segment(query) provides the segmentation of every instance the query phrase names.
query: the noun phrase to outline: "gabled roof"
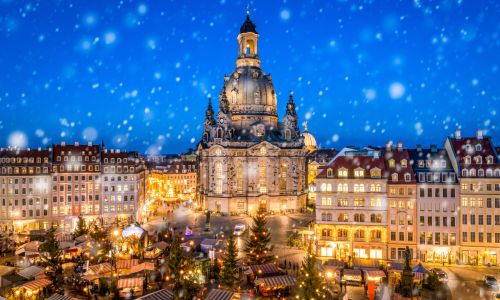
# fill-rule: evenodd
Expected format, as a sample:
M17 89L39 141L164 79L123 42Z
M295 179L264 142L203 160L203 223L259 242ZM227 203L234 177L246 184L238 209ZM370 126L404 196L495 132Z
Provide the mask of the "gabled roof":
M384 158L386 162L386 168L388 175L388 179L389 183L403 183L401 184L410 183L415 183L415 178L410 159L409 153L407 149L396 149L392 150L384 150L383 152ZM405 174L410 174L410 181L405 181ZM397 181L393 181L393 174L397 174ZM394 167L391 167L390 161L394 160ZM406 160L406 167L401 163Z

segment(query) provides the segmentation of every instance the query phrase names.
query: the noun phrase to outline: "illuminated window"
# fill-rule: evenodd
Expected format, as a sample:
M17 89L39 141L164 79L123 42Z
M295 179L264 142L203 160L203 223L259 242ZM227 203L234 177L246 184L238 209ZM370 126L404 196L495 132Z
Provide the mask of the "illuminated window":
M359 177L364 177L364 170L360 169L356 169L354 173L355 173L355 177L361 178Z
M390 159L389 162L389 167L391 167L391 168L395 166L395 162L394 159Z
M259 191L262 193L266 193L267 191L267 171L266 164L262 162L259 168Z
M401 162L401 166L406 168L407 166L407 160L405 159L404 158Z
M223 193L222 192L223 186L223 178L222 163L220 162L216 162L215 167L215 192L219 194Z
M338 176L341 177L346 177L348 176L348 172L347 169L342 169L338 170Z

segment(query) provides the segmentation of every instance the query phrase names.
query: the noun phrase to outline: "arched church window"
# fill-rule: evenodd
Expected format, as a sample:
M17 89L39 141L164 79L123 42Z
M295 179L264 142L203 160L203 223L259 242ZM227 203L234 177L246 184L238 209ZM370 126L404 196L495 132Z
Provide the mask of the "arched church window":
M215 192L218 194L222 194L223 180L222 163L220 162L216 162L215 167Z
M236 104L237 100L237 90L235 89L234 88L231 92L231 100L232 104Z
M279 187L280 191L284 191L286 190L287 172L287 165L284 163L282 163L280 167L279 182Z
M209 136L207 132L206 131L203 135L203 140L204 142L208 142L209 138Z
M255 104L260 104L261 102L260 92L259 91L255 91L254 94L254 98Z
M245 51L245 54L248 55L254 55L255 51L255 44L253 40L247 40Z
M219 127L218 129L217 127L216 136L218 138L222 138L223 136L223 129Z
M286 130L285 131L285 139L290 140L291 138L291 133L289 129L288 129Z
M243 192L243 166L240 164L239 164L236 169L236 188L237 192Z
M267 170L266 163L262 161L259 167L259 189L260 193L267 193Z

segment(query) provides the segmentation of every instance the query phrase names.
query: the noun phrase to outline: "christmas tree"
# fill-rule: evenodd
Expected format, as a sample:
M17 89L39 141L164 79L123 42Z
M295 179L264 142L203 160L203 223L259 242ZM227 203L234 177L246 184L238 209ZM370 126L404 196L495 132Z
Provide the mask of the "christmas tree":
M222 259L223 260L223 264L222 268L220 272L220 283L225 286L231 289L235 289L238 285L238 279L237 277L239 272L238 261L238 252L236 244L233 235L230 235L228 239L227 244L224 255Z
M317 268L316 263L316 257L312 250L312 246L310 245L301 266L298 277L298 286L297 299L317 300L322 299L326 299L326 287L324 279L322 275Z
M77 225L73 233L73 238L76 238L83 235L88 233L88 229L86 225L85 219L80 215L78 218Z
M250 234L246 243L246 250L245 248L247 262L251 265L256 265L270 263L275 259L272 253L273 246L269 245L270 241L270 233L266 225L267 224L264 213L260 211L253 218L254 225L251 228Z
M62 252L59 248L59 243L55 236L56 227L53 227L48 230L44 241L40 247L40 255L41 261L44 266L48 267L49 272L49 276L56 287L61 280L62 274Z
M201 290L200 271L195 269L195 263L193 257L193 249L187 254L183 253L179 237L175 236L170 247L167 264L170 283L173 283L173 291L176 299L185 300L190 300L196 297Z

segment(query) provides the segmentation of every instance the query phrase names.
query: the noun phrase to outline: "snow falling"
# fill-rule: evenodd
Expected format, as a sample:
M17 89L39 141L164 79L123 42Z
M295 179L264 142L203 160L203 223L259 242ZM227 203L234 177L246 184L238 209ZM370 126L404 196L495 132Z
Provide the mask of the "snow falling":
M105 142L107 146L152 153L167 153L184 151L199 142L208 96L212 98L214 110L218 112L218 98L224 75L232 73L237 52L237 35L246 13L246 2L228 1L205 3L180 1L166 2L131 1L114 2L98 1L64 2L36 1L0 1L0 54L0 146L45 147L52 143L80 141ZM472 1L258 1L250 2L250 13L260 35L259 50L263 71L271 74L277 95L279 115L283 117L289 92L293 90L301 122L307 120L309 129L321 146L338 148L352 144L384 145L386 141L403 139L406 145L440 143L457 128L471 135L480 127L487 134L498 138L500 87L498 80L500 56L500 1L485 1L480 5Z

